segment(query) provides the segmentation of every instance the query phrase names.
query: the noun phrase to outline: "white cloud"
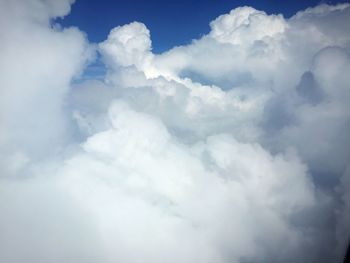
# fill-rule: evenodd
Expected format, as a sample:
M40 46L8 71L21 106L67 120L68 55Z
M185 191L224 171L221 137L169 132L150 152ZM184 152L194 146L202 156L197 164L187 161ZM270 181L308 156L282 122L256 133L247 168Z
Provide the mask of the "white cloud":
M277 16L273 15L269 16L264 12L260 11L250 7L241 7L233 10L228 14L222 15L220 16L210 23L211 29L209 36L223 43L230 43L236 45L246 45L253 44L254 41L259 41L275 37L285 31L287 25L281 14Z
M89 44L80 29L51 26L50 19L69 13L71 1L0 1L0 32L3 37L0 43L0 70L5 76L0 79L0 215L0 262L24 262L246 262L340 262L348 238L349 190L349 138L350 124L349 107L350 37L347 32L350 8L348 4L334 6L322 5L302 11L288 19L246 7L235 9L211 22L211 32L187 46L176 47L160 55L153 54L150 33L144 24L136 22L114 28L106 40L97 46L108 69L105 80L88 80L72 86L72 80L79 75L93 54L94 46Z
M149 67L151 67L151 60L153 59L153 55L151 52L151 46L150 33L144 24L136 22L135 22L119 27L114 28L110 33L106 41L102 42L100 45L100 49L104 57L106 62L113 68L120 66L124 67L131 66L135 66L137 69L142 70L147 74L147 73L151 74Z
M49 17L66 14L69 10L69 1L1 1L2 7L0 13L1 18L7 22L0 25L0 33L2 37L0 45L0 70L2 74L0 81L0 116L1 122L0 141L1 145L11 151L20 145L23 151L29 151L30 157L45 156L52 150L63 147L68 127L68 121L63 113L64 98L67 94L72 77L80 72L91 52L83 34L76 28L61 29L55 29L49 26Z
M274 256L281 252L273 244L283 241L287 247L286 256L307 244L308 235L293 230L294 226L289 217L316 205L315 193L305 167L293 153L272 156L258 145L243 144L236 141L232 136L226 135L213 136L192 146L183 145L170 135L165 126L157 119L147 114L136 112L122 102L114 102L109 110L110 128L89 138L83 146L83 150L67 161L57 172L63 191L79 205L98 225L100 241L106 244L106 256L113 261L137 262L141 259L147 262L161 262L164 256L173 255L168 262L214 262L238 261L240 257L252 258ZM260 244L268 233L273 233L267 246ZM115 247L122 247L123 251L117 252ZM203 255L203 250L208 252Z

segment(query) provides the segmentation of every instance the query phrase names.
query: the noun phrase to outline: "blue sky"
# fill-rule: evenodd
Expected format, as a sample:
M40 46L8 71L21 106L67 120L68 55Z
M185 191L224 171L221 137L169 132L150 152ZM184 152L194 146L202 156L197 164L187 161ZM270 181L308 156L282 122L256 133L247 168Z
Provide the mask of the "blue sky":
M139 21L145 24L150 30L153 43L153 52L158 53L167 50L173 46L187 44L193 39L197 38L209 31L209 22L219 15L226 13L235 7L247 5L265 11L269 14L274 13L282 13L284 16L289 17L298 11L322 3L329 3L350 2L346 1L292 0L249 0L245 1L239 0L180 0L178 1L170 0L78 0L73 6L71 14L66 17L60 22L65 26L75 25L86 32L90 41L95 42L100 42L105 40L110 30L116 26L125 24L135 21Z

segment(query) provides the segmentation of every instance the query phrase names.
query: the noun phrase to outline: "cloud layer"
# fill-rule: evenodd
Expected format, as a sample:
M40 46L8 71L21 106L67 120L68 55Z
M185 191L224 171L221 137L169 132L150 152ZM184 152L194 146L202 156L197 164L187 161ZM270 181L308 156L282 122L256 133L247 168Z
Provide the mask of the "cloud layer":
M210 22L211 32L185 46L180 46L158 55L152 53L151 33L144 24L137 22L113 28L105 41L96 45L88 42L83 32L76 28L61 28L53 19L68 14L72 1L0 0L0 123L0 261L6 263L29 262L255 262L341 262L349 237L350 191L350 86L350 38L347 27L350 23L350 4L322 5L302 11L289 19L279 15L270 15L250 7L240 7ZM84 68L96 58L100 55L108 70L103 79L84 78Z

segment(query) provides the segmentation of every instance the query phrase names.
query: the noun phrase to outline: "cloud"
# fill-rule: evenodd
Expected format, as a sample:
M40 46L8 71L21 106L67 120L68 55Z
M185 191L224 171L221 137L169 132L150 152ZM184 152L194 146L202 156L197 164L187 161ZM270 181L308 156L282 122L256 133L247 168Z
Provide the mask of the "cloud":
M259 11L250 7L241 7L233 10L228 14L222 15L220 16L210 23L211 29L209 36L222 43L229 43L235 45L247 45L257 41L272 38L279 34L284 32L287 26L284 19L281 15L276 16L274 15L268 16L265 12Z
M289 19L279 15L269 15L250 7L240 7L210 22L211 32L186 46L177 47L158 55L152 53L150 32L144 24L135 22L112 29L106 40L96 46L87 42L83 32L76 28L62 28L51 20L69 13L71 1L1 1L0 31L4 37L0 44L0 69L4 74L0 81L0 146L0 258L1 262L215 262L341 262L349 234L349 190L350 127L349 104L350 40L347 30L350 8L348 4L319 6L302 11ZM95 50L101 54L107 70L103 80L90 78L74 83L94 56Z
M84 64L91 55L91 50L84 36L79 30L74 28L62 29L49 26L49 18L66 14L69 10L68 1L12 1L1 1L1 16L5 23L1 23L0 30L2 36L1 45L1 57L0 68L2 75L0 82L0 116L2 129L0 139L2 146L11 151L20 144L23 151L28 151L29 157L46 156L51 150L63 147L69 123L63 113L62 105L69 88L72 77L80 72Z
M144 70L145 72L149 72L146 67L150 67L150 65L153 55L151 52L151 47L150 32L143 23L134 22L127 25L119 27L114 28L110 33L106 41L102 42L100 45L100 50L106 61L111 67L115 67L122 66L120 67L135 66L140 70Z

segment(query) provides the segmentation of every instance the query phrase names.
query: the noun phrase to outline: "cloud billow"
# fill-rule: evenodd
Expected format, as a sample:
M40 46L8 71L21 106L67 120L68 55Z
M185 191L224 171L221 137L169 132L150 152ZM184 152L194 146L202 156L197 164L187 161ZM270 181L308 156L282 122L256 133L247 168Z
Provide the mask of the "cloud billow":
M135 22L112 29L106 40L97 45L90 43L78 28L63 28L52 23L52 19L69 14L71 1L0 0L0 32L3 37L0 43L0 123L0 261L6 263L29 262L240 262L341 262L349 239L350 125L350 38L347 27L350 22L350 8L349 4L321 5L301 11L289 19L279 15L270 15L250 7L240 7L210 22L211 32L187 45L175 47L161 54L152 53L151 33L143 23ZM101 55L108 72L102 78L84 78L84 69L98 57L96 53Z

